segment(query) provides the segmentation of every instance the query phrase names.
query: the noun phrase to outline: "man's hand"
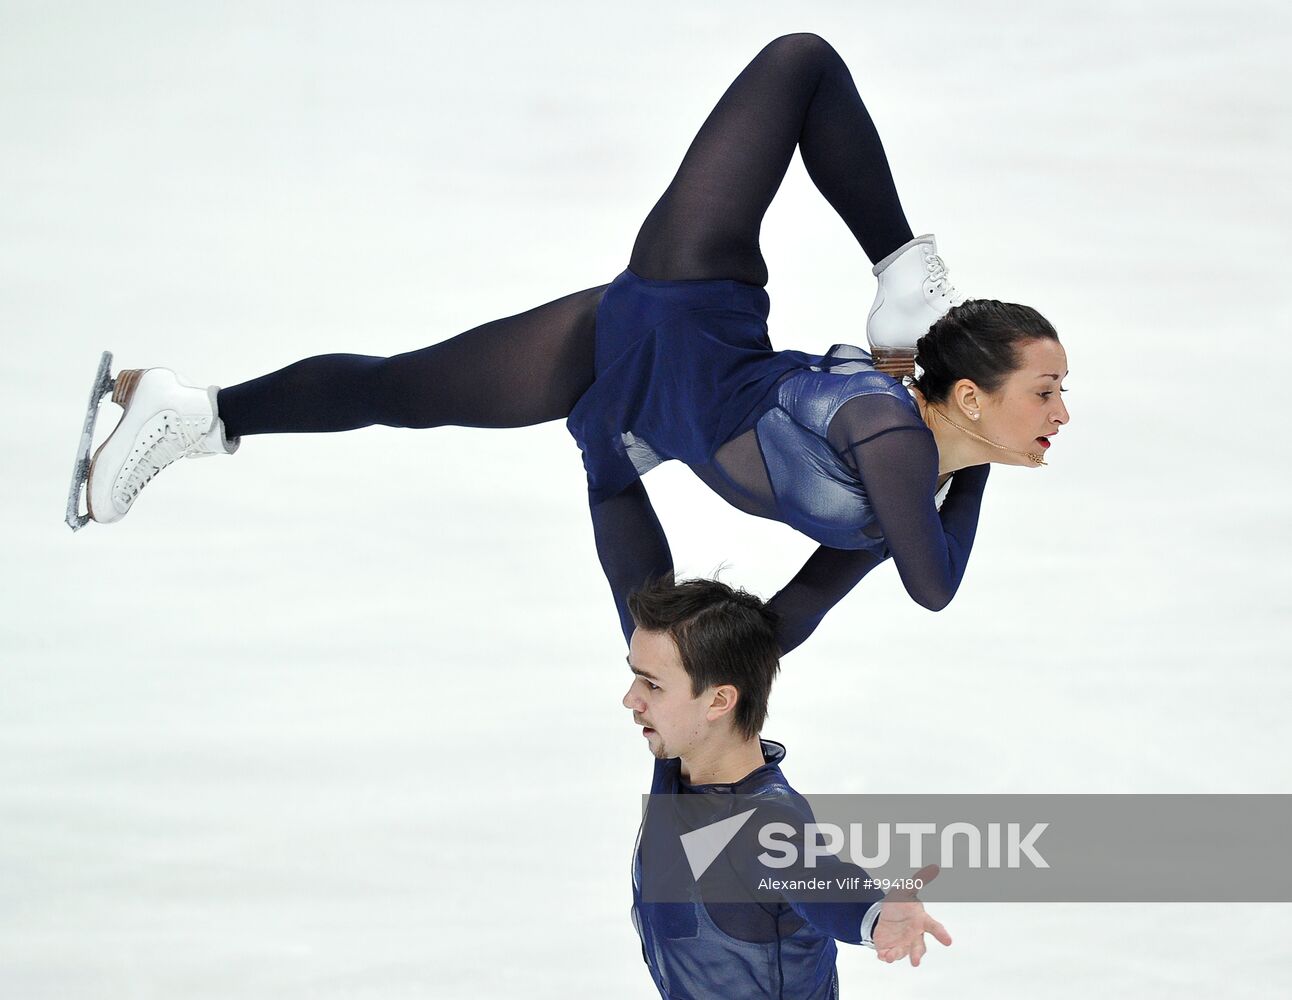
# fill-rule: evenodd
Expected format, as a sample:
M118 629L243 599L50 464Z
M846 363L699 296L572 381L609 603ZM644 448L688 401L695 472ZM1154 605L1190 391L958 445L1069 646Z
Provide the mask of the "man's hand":
M927 950L923 934L929 933L945 947L953 942L945 928L928 914L912 889L894 889L886 895L882 905L881 914L873 933L873 941L878 959L889 963L896 962L909 955L912 967L917 967ZM939 869L937 865L928 865L915 874L914 878L926 884L937 876Z

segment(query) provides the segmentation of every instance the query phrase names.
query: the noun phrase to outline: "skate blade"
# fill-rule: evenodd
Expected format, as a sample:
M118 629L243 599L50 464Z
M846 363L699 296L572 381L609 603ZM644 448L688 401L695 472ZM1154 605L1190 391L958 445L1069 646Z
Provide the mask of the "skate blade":
M115 381L110 375L112 352L104 351L101 357L91 390L83 427L74 464L66 511L66 522L73 531L78 530L91 520L88 510L88 498L86 502L86 512L81 512L81 497L87 485L90 463L90 451L100 403L103 397L114 390Z

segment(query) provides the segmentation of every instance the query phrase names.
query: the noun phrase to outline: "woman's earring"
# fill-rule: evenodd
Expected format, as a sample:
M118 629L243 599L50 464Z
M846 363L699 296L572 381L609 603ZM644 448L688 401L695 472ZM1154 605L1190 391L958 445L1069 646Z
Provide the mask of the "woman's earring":
M975 412L975 413L971 414L971 419L975 420L979 419L979 414Z

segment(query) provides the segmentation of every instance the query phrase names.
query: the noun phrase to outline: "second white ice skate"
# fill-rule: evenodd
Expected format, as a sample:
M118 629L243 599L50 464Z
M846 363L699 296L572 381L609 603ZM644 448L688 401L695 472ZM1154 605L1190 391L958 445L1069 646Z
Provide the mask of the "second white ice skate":
M938 254L935 237L931 234L924 234L903 245L875 265L872 272L878 278L879 286L867 323L867 338L876 368L894 376L913 373L916 342L934 323L966 298L950 282L945 264Z
M228 439L217 411L218 386L195 387L166 367L121 371L116 377L111 399L125 410L117 426L98 449L88 468L86 498L89 517L100 524L118 521L128 513L143 487L178 458L234 453L240 441Z

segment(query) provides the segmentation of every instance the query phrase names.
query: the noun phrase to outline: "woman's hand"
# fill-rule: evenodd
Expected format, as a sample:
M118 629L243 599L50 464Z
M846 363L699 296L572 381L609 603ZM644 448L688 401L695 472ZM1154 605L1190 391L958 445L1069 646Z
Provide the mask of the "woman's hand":
M877 956L881 961L892 963L909 956L911 966L917 967L927 950L923 935L928 932L945 947L953 943L950 935L940 923L927 914L914 889L894 889L885 896L872 938ZM927 885L939 872L937 865L928 865L915 874L914 878Z

